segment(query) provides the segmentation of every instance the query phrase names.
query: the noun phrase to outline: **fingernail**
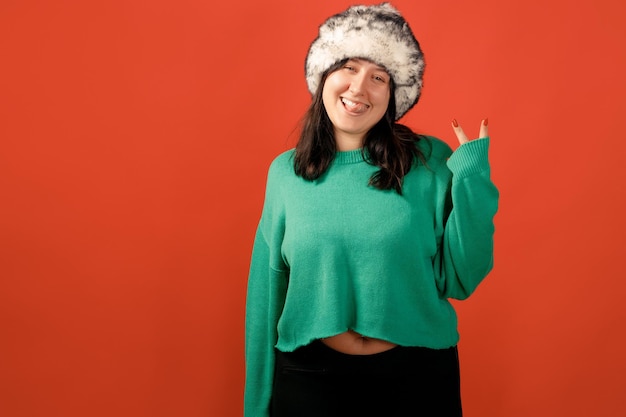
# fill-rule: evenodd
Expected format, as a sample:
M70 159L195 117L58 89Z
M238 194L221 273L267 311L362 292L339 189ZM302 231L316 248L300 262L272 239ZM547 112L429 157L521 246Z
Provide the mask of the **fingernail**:
M453 118L452 123L454 127L458 127L459 126L457 121L458 120L454 119Z
M486 126L488 125L488 118L485 118L483 121L483 125Z

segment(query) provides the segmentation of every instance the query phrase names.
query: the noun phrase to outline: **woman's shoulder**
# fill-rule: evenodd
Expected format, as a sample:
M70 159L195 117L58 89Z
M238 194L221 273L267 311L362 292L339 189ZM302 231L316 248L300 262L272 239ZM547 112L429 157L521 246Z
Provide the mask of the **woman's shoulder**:
M438 162L445 162L453 152L450 146L442 140L434 136L426 135L420 135L420 140L416 143L419 149L429 163Z
M394 124L394 130L397 136L403 141L415 141L415 144L418 150L425 161L445 160L452 154L452 150L448 144L434 136L415 132L414 130L407 126L399 123Z
M285 151L275 157L271 163L269 168L270 172L277 171L282 171L286 169L293 171L293 160L295 152L295 149L291 149L286 151Z

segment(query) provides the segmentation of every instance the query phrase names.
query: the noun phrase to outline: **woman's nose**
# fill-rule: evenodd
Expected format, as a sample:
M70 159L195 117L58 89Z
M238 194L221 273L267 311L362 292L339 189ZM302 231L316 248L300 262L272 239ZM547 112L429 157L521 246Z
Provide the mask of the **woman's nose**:
M362 95L364 91L364 87L365 77L362 73L359 73L354 76L351 80L351 82L349 88L350 93L356 96L358 95Z

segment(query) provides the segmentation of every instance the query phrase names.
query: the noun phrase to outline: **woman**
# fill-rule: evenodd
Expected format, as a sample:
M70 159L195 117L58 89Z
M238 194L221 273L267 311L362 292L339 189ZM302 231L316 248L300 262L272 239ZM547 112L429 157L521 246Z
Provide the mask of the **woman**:
M269 170L264 208L255 239L248 286L246 321L246 376L245 413L246 417L351 416L461 416L456 314L448 298L467 298L492 268L494 218L499 194L489 178L487 120L481 123L479 139L469 141L455 120L452 126L461 144L455 152L438 139L421 136L395 122L417 103L422 88L423 54L407 23L391 5L356 6L328 19L320 28L318 38L311 44L306 63L306 79L313 98L296 148L276 157Z

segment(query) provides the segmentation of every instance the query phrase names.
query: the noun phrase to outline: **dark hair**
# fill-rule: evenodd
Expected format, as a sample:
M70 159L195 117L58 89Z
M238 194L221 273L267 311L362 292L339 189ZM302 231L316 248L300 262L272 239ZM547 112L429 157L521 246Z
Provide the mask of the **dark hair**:
M369 180L370 185L382 190L394 189L398 194L402 195L402 185L404 176L408 173L416 159L425 163L424 156L417 146L417 142L423 138L404 125L395 122L396 108L394 96L395 88L392 78L390 84L390 99L386 113L377 124L372 127L366 135L362 152L367 162L380 168ZM328 75L342 67L347 60L343 60L334 65L323 74L318 89L313 97L311 105L303 117L300 137L295 149L294 168L296 175L300 176L307 180L312 181L317 179L324 174L333 161L336 154L336 142L332 123L328 116L323 103L322 96L323 87Z

